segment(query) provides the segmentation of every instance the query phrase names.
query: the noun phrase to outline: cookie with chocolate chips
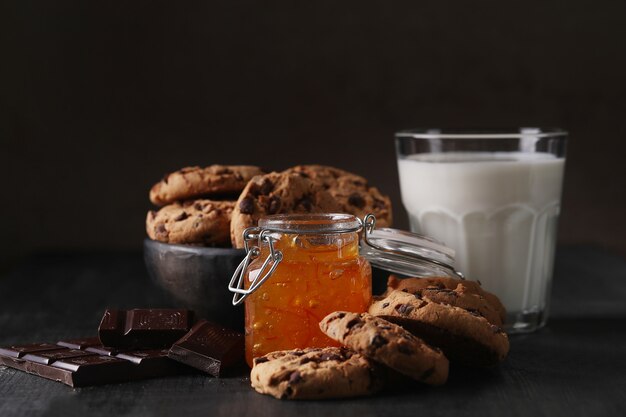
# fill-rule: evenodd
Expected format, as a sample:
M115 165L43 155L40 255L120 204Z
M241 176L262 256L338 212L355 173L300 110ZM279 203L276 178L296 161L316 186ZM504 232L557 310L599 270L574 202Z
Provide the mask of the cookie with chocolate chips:
M166 175L161 181L154 185L150 191L150 199L155 205L162 206L178 201L204 197L208 197L215 200L220 200L225 198L216 198L225 196L234 201L251 178L257 175L264 174L262 170L256 166L234 165L212 165L207 167L187 167Z
M505 321L506 310L498 298L493 294L483 290L478 282L447 277L417 278L408 278L400 279L391 274L388 279L386 295L396 290L407 292L417 296L427 296L432 301L462 308L474 314L485 317L490 323L501 327Z
M341 211L362 218L369 213L373 213L376 217L378 227L390 227L392 223L392 209L391 202L388 196L384 195L375 187L370 186L364 177L333 167L318 165L301 165L290 168L284 172L294 173L322 185L338 202L341 206Z
M440 350L427 345L424 341L397 325L385 320L366 313L335 312L326 316L320 323L320 328L325 334L349 348L416 380L431 385L441 385L447 380L449 363L447 359Z
M235 205L232 216L231 225L231 238L233 246L237 248L244 248L243 231L249 227L256 226L259 219L267 215L280 214L341 212L341 207L333 197L319 184L297 174L281 173L272 173L255 177L246 185Z
M345 348L327 347L329 348L309 348L301 350L277 351L254 359L254 365L250 377L252 387L259 393L268 394L280 399L322 399L351 397L369 395L378 391L383 385L383 377L376 363L357 353Z
M504 360L509 350L509 341L507 335L500 327L489 322L485 317L462 308L434 301L427 292L413 294L409 292L394 290L384 296L375 298L369 309L369 313L399 325L425 341L429 344L441 348L450 361L472 366L493 366Z
M163 207L157 211L149 211L146 220L146 232L151 239L167 243L190 244L200 244L210 246L230 246L230 240L229 228L231 216L235 203L232 201L191 200L180 203L174 203Z

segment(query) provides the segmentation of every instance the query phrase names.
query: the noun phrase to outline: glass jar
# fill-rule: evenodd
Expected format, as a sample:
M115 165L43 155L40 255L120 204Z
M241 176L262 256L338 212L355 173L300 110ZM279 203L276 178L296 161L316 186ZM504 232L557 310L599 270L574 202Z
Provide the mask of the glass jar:
M258 228L247 229L245 233L246 246L250 241L257 241L256 246L246 247L247 255L234 277L239 276L240 297L235 296L234 303L238 303L245 299L245 322L246 360L252 367L252 358L278 350L311 347L340 346L320 331L319 322L329 313L340 310L356 312L365 312L372 300L370 263L359 255L359 233L362 224L358 218L347 214L270 215L260 220Z
M337 342L320 332L319 323L327 314L336 311L366 312L372 300L372 279L370 263L388 271L410 276L463 276L454 270L454 251L431 239L403 231L385 228L375 230L375 217L369 213L363 220L348 214L295 214L269 216L259 220L259 226L244 230L246 256L235 272L229 284L229 290L234 293L233 304L245 303L246 360L251 367L253 358L278 350L312 347L340 346Z

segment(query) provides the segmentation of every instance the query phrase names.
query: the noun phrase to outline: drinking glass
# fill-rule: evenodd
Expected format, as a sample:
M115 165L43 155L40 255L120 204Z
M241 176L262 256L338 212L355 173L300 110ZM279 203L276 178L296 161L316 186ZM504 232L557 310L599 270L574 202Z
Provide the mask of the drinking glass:
M498 295L507 309L507 331L514 333L533 331L545 325L547 319L565 160L567 132L556 128L517 128L492 130L417 129L399 132L395 135L402 200L410 218L411 230L439 240L456 251L456 266L467 278L480 281L483 288Z

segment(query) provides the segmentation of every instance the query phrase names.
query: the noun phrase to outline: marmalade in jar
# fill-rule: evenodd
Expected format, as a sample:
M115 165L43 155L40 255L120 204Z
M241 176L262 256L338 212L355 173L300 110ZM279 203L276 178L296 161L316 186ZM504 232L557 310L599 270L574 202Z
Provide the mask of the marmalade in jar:
M278 350L314 347L339 346L339 344L322 333L319 328L319 322L329 313L340 310L355 312L366 312L372 300L371 279L371 267L367 260L359 256L359 234L353 230L359 224L354 216L337 214L321 214L317 215L291 215L271 216L259 221L260 228L268 227L275 251L282 252L282 259L271 276L245 299L245 325L246 359L249 365L253 365L253 358ZM270 269L261 270L263 264L270 254L269 244L261 243L259 256L250 263L244 275L245 289L249 288L253 280L261 273L265 274Z

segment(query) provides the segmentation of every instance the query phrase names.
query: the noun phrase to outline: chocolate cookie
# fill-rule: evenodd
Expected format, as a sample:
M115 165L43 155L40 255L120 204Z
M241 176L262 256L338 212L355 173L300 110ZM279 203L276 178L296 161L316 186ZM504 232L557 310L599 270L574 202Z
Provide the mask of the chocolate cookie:
M252 387L259 393L268 394L280 399L320 399L350 397L368 395L378 391L383 385L383 379L376 364L359 354L344 348L327 347L329 348L311 348L300 350L281 351L273 352L261 357L255 358L250 378Z
M390 227L392 223L392 208L390 198L382 194L377 188L370 186L365 178L337 168L319 165L303 165L292 167L284 172L295 173L322 185L341 204L342 212L352 214L362 219L367 213L373 213L376 217L378 227Z
M400 279L393 275L389 276L386 295L393 291L398 290L421 296L426 296L431 300L443 304L459 307L484 317L492 324L499 326L503 325L506 313L504 307L495 295L482 289L478 283L473 281L445 277L423 278L410 278Z
M205 197L214 197L220 195L231 195L230 199L235 200L250 179L256 175L264 174L260 168L253 166L234 166L213 165L204 168L196 166L183 168L175 172L168 174L159 182L153 186L150 192L150 200L156 205L162 206L177 201Z
M428 346L425 342L399 326L383 319L365 313L335 312L326 316L320 323L321 330L331 338L364 355L418 381L433 385L441 385L447 380L449 362L439 349Z
M477 314L458 307L436 302L429 298L427 294L413 294L397 290L391 292L384 297L376 297L369 310L370 314L380 317L397 324L434 346L441 348L450 361L475 366L492 366L504 360L509 350L509 342L506 333L499 327L490 323L487 319Z
M230 219L235 203L231 201L192 200L179 203L174 203L163 207L157 211L149 211L146 220L146 230L149 237L154 240L168 243L191 244L201 244L211 246L230 246L230 236L229 231Z
M254 177L247 185L241 194L236 204L232 215L231 228L231 239L234 247L239 248L245 247L242 234L245 229L252 226L256 226L259 219L267 215L278 214L341 212L341 207L329 193L319 184L295 174L283 173L272 173L261 176Z

